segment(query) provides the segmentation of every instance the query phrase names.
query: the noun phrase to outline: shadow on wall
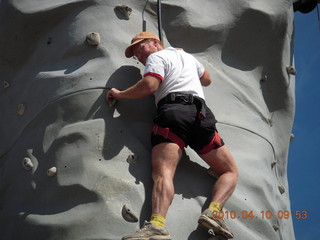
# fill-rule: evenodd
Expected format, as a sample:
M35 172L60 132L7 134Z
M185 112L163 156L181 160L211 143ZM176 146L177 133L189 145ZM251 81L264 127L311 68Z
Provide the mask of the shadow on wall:
M272 31L274 24L269 16L258 11L250 9L243 13L236 25L230 29L229 33L226 38L225 44L223 45L221 57L224 63L229 66L244 71L250 71L254 69L258 66L262 66L266 64L268 60L267 56L278 56L272 53L278 50L282 46L276 46L278 41L274 41L279 37L274 36L279 32Z
M184 7L163 3L163 28L166 34L167 39L172 46L182 48L189 53L197 53L204 52L207 48L220 42L222 37L220 29L210 28L211 29L200 27L202 26L197 27L193 26L188 22L186 25L187 11Z
M256 80L261 82L262 93L268 109L271 113L286 107L289 84L285 72L282 59L282 55L278 53L282 51L287 32L286 25L282 22L287 20L286 16L277 15L277 17L273 18L267 14L253 9L249 9L243 13L235 26L231 28L227 36L221 52L221 59L227 66L244 71L253 71L259 67L263 68L261 78ZM241 79L241 81L246 81L246 79Z
M86 120L91 118L95 119L100 118L105 119L105 127L106 131L104 140L103 155L104 159L110 160L117 156L123 147L125 146L133 151L134 147L137 145L130 135L136 136L138 140L142 139L142 143L147 146L150 146L146 141L146 134L150 134L150 131L153 117L155 113L155 108L152 96L145 99L135 100L123 100L117 101L116 105L110 108L106 102L106 94L109 89L113 87L122 90L131 86L141 79L140 69L132 66L122 66L111 75L107 81L105 89L106 89L96 100L91 107L87 115ZM145 124L141 127L141 122ZM141 133L143 135L139 137Z
M1 25L1 31L6 32L6 36L1 39L3 44L0 45L1 60L9 62L22 71L23 67L26 67L26 72L29 74L31 68L35 74L43 71L66 70L66 74L71 73L82 66L91 59L101 56L101 53L97 51L90 51L91 47L81 43L79 46L70 45L70 27L75 18L84 10L93 5L95 2L83 1L72 2L52 9L46 9L46 11L35 14L23 13L7 3L3 3L0 9L0 20L5 21L11 16L15 16L15 23L18 23L18 27L13 24L9 25ZM45 57L50 55L50 59Z

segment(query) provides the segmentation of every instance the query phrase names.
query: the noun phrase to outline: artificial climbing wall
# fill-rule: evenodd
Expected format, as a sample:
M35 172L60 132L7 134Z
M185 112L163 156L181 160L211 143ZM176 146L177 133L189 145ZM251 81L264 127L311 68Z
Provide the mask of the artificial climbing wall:
M118 239L137 230L150 215L150 202L152 184L150 158L150 130L155 112L153 97L139 100L124 100L111 107L105 103L106 88L114 87L125 89L140 79L144 68L136 59L125 59L124 51L135 34L145 29L157 33L156 1L130 0L117 1L113 0L78 1L74 0L2 0L0 4L0 77L2 86L0 92L0 238L5 240L14 239L57 239L62 240L85 239ZM287 157L294 112L294 95L293 42L293 6L288 0L243 0L239 1L223 0L167 0L162 2L162 18L164 42L166 46L180 47L194 55L211 73L214 82L205 89L206 100L218 119L217 127L239 166L240 176L236 190L224 208L225 219L233 230L237 240L250 239L294 239L292 219L280 219L278 212L290 210L287 176ZM207 167L191 149L186 149L174 180L176 193L167 218L167 227L174 240L196 240L209 238L208 233L197 225L197 218L209 204L211 187L215 179L207 173Z

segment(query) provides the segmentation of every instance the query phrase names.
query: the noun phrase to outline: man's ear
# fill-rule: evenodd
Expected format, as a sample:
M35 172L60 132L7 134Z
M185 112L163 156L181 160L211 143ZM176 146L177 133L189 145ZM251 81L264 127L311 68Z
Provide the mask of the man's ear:
M159 41L155 39L153 39L154 46L157 47L159 46Z

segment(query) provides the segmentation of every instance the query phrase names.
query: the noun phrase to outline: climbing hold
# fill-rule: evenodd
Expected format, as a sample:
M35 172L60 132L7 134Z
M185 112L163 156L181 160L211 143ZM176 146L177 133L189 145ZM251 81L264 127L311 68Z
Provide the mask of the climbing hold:
M133 10L129 7L125 5L120 5L122 6L116 6L115 9L119 11L119 12L123 14L126 20L129 20L130 15L132 11Z
M278 231L279 230L279 226L274 224L273 227L274 231Z
M109 107L114 107L116 105L117 101L115 98L110 98L112 99L108 99L108 103Z
M127 159L127 162L131 164L136 163L138 159L138 156L135 154L130 154Z
M5 88L9 88L10 86L9 82L5 81L3 83L3 87Z
M136 222L138 221L138 217L129 209L127 205L124 205L122 209L122 215L125 220L129 222Z
M86 40L88 44L93 46L97 46L99 45L101 40L100 39L100 34L95 32L90 32L92 33L88 33L86 36Z
M22 164L23 168L28 171L32 169L34 166L31 160L31 159L26 157L26 158L23 159Z
M278 188L281 194L284 194L285 192L285 188L282 186L278 186Z
M48 168L47 175L51 177L55 175L56 175L57 169L56 167L53 167L49 169Z
M47 43L47 45L50 45L52 43L52 39L53 38L49 37Z
M22 116L25 112L25 105L23 104L19 104L17 107L17 111L18 115Z
M146 7L145 10L147 12L154 17L158 16L157 15L157 14L154 10L149 7Z
M294 140L295 136L293 133L291 133L290 138L290 142Z
M296 73L295 67L294 69L292 66L287 66L286 69L288 74L295 75L296 75L297 71Z
M260 80L261 84L262 83L266 82L268 78L267 75L266 75L262 76L262 78Z
M273 160L271 163L271 167L273 168L277 163L276 160Z

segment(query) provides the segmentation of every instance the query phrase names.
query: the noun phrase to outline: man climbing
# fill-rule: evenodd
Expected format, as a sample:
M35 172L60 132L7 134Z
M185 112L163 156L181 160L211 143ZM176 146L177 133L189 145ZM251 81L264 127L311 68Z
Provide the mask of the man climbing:
M125 55L129 58L133 56L137 57L140 62L145 65L144 77L133 86L123 91L113 88L107 93L106 100L117 99L138 99L154 94L157 107L157 114L154 120L151 139L152 147L152 177L154 182L152 194L152 214L150 222L146 222L143 228L135 233L122 238L122 240L155 240L172 239L164 226L167 213L174 196L174 189L173 180L176 168L181 158L183 148L189 145L214 171L218 177L212 189L211 203L208 209L203 212L198 220L199 224L209 229L228 238L233 238L233 234L227 226L223 219L216 217L215 213L220 211L233 192L237 183L238 173L236 164L231 154L220 137L215 127L216 121L214 116L210 109L206 106L202 86L208 86L211 82L210 75L194 57L181 49L166 48L155 34L147 32L138 33L132 40L131 45L125 50Z

